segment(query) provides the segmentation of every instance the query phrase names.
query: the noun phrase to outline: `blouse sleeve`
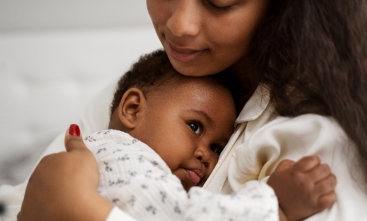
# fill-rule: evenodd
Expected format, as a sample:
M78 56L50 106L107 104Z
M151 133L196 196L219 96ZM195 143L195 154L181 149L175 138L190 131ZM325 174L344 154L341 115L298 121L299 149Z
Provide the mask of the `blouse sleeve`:
M136 220L121 210L117 207L114 207L111 211L106 220L107 221L136 221Z
M239 188L246 182L250 180L266 180L282 159L288 159L296 161L305 156L315 154L320 157L322 163L327 163L337 178L337 185L335 190L337 194L338 199L331 209L328 209L309 218L309 220L331 221L332 220L361 220L367 218L367 211L361 205L367 205L367 196L363 189L367 189L363 180L363 173L359 166L354 144L346 135L337 123L332 118L320 116L312 114L306 114L294 118L278 117L259 128L249 137L235 147L236 149L233 160L230 163L228 174L228 180L232 188L235 190Z
M247 183L243 186L237 192L230 195L215 194L204 189L197 187L192 187L187 195L180 184L172 174L161 179L157 177L148 179L142 176L131 179L129 183L115 190L111 190L107 194L107 198L113 202L122 210L114 209L106 221L121 220L126 215L124 211L133 217L138 220L155 220L159 221L184 220L196 221L202 220L219 221L223 220L244 221L278 221L278 201L272 189L267 184L257 181L252 181Z
M233 220L243 221L247 220L252 221L264 221L279 220L278 211L278 202L273 189L263 182L255 181L250 181L245 184L237 191L230 195L216 194L202 188L194 187L189 190L189 206L185 215L185 220L208 220L212 221Z
M252 221L275 221L279 220L278 215L278 203L275 195L272 189L263 182L254 181L250 181L243 186L239 191L230 195L226 195L214 194L201 188L195 187L189 191L188 205L186 211L182 211L177 206L175 211L183 214L172 215L171 211L163 215L150 215L148 220L188 220L193 221L197 220L220 221L224 220L241 221L251 220ZM115 206L105 221L134 221L136 220L119 208ZM156 200L154 205L156 210L159 209L161 203ZM154 200L154 198L149 199Z

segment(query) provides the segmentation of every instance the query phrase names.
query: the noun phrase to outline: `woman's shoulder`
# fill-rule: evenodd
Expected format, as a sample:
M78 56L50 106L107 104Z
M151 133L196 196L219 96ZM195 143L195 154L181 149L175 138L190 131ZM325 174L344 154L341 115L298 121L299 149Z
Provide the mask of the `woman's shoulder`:
M336 133L340 135L345 134L341 127L336 120L332 117L328 116L324 116L316 114L302 114L302 115L291 117L278 116L274 116L267 124L264 124L264 128L268 128L270 129L277 128L281 128L288 129L295 132L311 133L315 133L324 131L328 131L330 133Z
M337 122L331 117L314 114L305 114L294 117L290 117L278 116L273 114L263 119L260 118L255 121L248 123L244 133L244 140L237 149L237 154L245 154L251 153L256 156L265 156L270 159L274 157L279 159L289 158L287 159L297 160L306 155L315 154L327 158L332 155L338 153L337 155L343 155L344 150L349 149L355 144L349 138Z
M237 136L232 137L230 146L235 147L237 153L244 157L243 153L254 155L266 155L266 157L272 157L284 154L291 159L298 159L302 156L312 154L317 154L321 153L330 154L336 150L349 149L343 147L355 145L348 137L344 131L335 119L329 116L325 116L309 113L291 117L287 116L281 116L276 112L274 107L270 101L264 93L256 92L246 105L236 121L236 132Z
M270 93L267 88L262 85L260 85L246 104L236 120L237 128L244 128L239 126L241 123L246 125L244 135L248 138L260 133L261 134L271 132L276 132L279 137L283 135L288 137L293 136L302 136L306 135L310 136L322 133L327 133L328 137L337 136L344 139L347 139L347 137L342 129L335 119L329 116L325 116L309 113L291 117L287 116L280 116L272 103L270 97Z
M263 136L265 134L273 135L284 140L285 142L289 141L292 142L292 139L297 139L298 143L303 140L308 143L318 140L319 142L321 138L324 142L332 142L336 141L345 143L346 142L350 142L348 137L337 121L332 117L328 116L324 116L316 114L303 114L298 116L290 117L280 116L274 113L272 113L265 116L260 116L258 120L253 122L248 122L249 127L253 124L263 124L256 126L257 130L253 132L254 136L259 135Z

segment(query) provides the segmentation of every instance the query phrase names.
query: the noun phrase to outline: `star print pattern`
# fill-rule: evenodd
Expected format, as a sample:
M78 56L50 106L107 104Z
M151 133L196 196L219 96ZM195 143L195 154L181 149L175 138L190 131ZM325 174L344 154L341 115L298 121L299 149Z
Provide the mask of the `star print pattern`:
M123 132L114 130L104 130L86 137L84 141L96 158L100 172L100 183L98 189L99 193L116 206L129 214L137 220L162 221L181 220L185 221L210 220L265 220L263 221L278 220L278 203L272 189L264 183L253 181L247 183L237 192L230 195L215 194L198 187L194 187L187 193L183 188L179 179L171 173L170 169L154 150L145 144Z

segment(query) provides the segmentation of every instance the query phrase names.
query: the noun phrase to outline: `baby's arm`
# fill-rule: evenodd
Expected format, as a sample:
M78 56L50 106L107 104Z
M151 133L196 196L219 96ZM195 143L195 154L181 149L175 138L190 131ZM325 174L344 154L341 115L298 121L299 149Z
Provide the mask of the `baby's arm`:
M156 170L147 176L137 176L133 178L127 183L115 188L112 188L107 191L105 196L118 207L129 214L137 220L160 220L158 221L185 220L197 221L201 220L220 221L224 220L241 221L278 221L278 202L273 190L267 184L260 181L251 181L247 183L237 192L230 195L217 194L198 187L191 188L188 194L184 191L179 180L172 174L168 174L158 175Z
M330 208L336 200L336 195L334 191L336 184L336 179L335 175L331 173L329 166L325 164L320 164L320 159L316 156L309 156L303 158L297 162L286 160L282 161L270 177L268 183L274 190L278 198L279 204L279 210L280 220L286 220L291 221L304 219L327 208Z
M185 220L201 220L220 221L224 220L243 221L275 221L279 220L278 215L278 201L272 188L264 182L252 180L246 183L238 190L230 195L216 194L204 189L196 187L191 188L189 192L190 200L190 205L187 210L185 216Z
M252 181L247 183L235 193L231 195L223 195L213 193L201 188L196 187L191 189L189 193L185 192L179 179L171 173L168 167L158 155L147 146L138 146L140 142L123 140L114 132L103 131L96 136L92 135L86 141L87 144L95 144L91 151L95 153L99 166L101 178L99 190L102 195L111 202L138 220L157 220L161 221L168 220L234 220L232 221L255 220L278 220L278 202L273 189L263 182L257 181ZM96 137L99 136L111 136L112 139L103 140ZM113 140L107 143L107 140Z

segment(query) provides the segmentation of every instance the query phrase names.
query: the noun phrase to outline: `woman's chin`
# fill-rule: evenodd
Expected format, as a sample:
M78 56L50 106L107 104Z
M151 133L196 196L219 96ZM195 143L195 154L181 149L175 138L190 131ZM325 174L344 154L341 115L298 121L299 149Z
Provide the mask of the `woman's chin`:
M179 72L180 74L191 77L200 77L212 75L216 73L218 73L211 70L210 71L210 67L206 67L205 65L199 65L183 63L177 61L173 59L169 58L175 70Z

